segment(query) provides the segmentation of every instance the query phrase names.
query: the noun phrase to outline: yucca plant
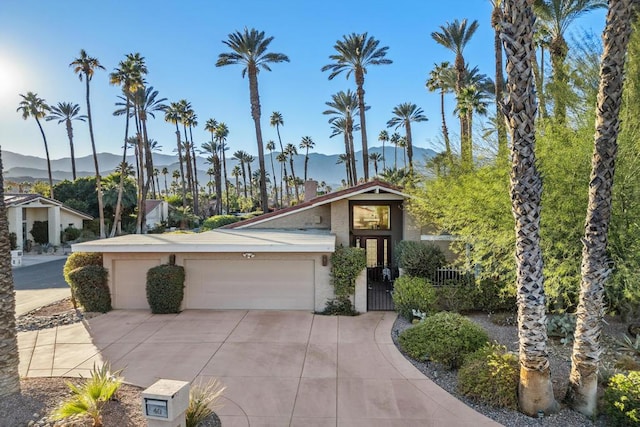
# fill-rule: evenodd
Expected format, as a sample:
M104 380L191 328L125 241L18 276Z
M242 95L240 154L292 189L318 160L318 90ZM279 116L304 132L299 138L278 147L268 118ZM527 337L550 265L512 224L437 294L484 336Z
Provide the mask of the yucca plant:
M218 409L221 405L219 401L226 387L218 379L214 379L204 384L201 381L190 388L189 405L186 412L186 427L196 427L213 413L215 409Z
M120 375L121 370L112 372L108 363L103 364L99 369L94 362L90 378L86 379L84 383L78 386L67 381L67 384L73 395L63 402L51 415L51 419L57 420L87 416L92 419L94 427L102 427L102 410L106 402L110 400L117 391L122 383L123 379Z
M640 335L636 336L635 340L631 338L625 334L623 334L623 340L617 340L618 347L618 351L622 352L631 353L636 355L640 355Z

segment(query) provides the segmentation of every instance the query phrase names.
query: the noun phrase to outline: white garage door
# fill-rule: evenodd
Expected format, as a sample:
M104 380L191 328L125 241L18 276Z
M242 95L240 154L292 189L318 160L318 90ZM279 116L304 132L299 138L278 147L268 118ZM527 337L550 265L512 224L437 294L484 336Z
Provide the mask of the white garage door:
M188 260L184 261L186 275L185 308L196 309L263 309L314 310L314 262L310 260L289 261L285 260L242 260L238 261L222 260Z
M114 260L113 267L113 283L115 283L114 295L112 297L113 307L119 309L148 309L149 307L146 295L146 277L147 271L151 268L161 264L161 259L147 259L125 260Z

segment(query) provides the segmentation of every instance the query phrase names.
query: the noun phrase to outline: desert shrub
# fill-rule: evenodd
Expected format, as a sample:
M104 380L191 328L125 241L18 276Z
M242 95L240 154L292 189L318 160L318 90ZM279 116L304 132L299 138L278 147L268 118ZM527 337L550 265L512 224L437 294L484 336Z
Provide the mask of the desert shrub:
M108 272L104 267L96 265L89 265L71 270L68 274L74 298L83 306L86 311L93 312L106 312L111 310L111 303L110 292L107 283Z
M487 279L482 279L475 284L472 291L474 304L472 309L486 312L515 311L517 306L516 299L515 288L504 287L504 283L497 280Z
M608 417L609 425L616 426L640 426L640 371L632 371L627 374L617 374L610 378L604 396L604 400L605 412Z
M354 308L349 298L345 296L346 297L340 297L333 299L327 301L324 310L318 314L327 315L335 315L350 316L354 316L359 314Z
M71 284L68 276L70 272L80 267L84 267L90 265L103 266L103 258L102 253L96 252L73 252L67 259L63 268L63 275L67 283Z
M82 232L83 231L79 229L72 226L68 226L70 227L65 228L63 232L63 238L64 242L73 241L79 238Z
M336 297L345 297L351 295L355 292L355 281L358 276L366 267L366 262L365 251L361 248L339 246L331 256L331 282L334 287Z
M10 246L10 250L16 250L17 248L17 236L15 232L10 232L9 234Z
M433 311L436 298L436 294L434 288L427 279L419 277L412 277L404 274L394 281L394 289L392 295L396 311L403 317L408 320L413 319L413 310L418 310L424 313L429 313Z
M438 268L442 267L445 263L446 259L444 254L440 248L432 244L427 244L416 241L401 241L396 246L396 260L399 267L404 269L406 274L413 276L431 279L435 274Z
M233 215L218 215L207 218L203 223L201 229L203 231L214 229L230 224L237 222L242 219L238 217Z
M403 332L399 338L400 348L411 357L417 360L430 360L441 363L450 369L457 368L462 362L465 356L479 349L488 342L488 336L482 327L461 315L456 313L440 312L428 317L421 323Z
M447 284L435 287L436 301L436 306L439 311L461 312L471 310L475 308L474 290L475 286L452 284Z
M185 275L184 268L181 266L167 264L150 268L147 273L146 292L148 302L153 314L178 313L184 296L184 287Z
M493 406L510 408L515 410L518 406L517 392L519 380L519 362L517 356L507 351L506 347L496 344L489 344L466 357L458 372L458 389L463 394L479 401Z
M572 342L576 325L576 318L575 314L565 313L560 314L552 314L548 316L547 323L547 333L549 337L560 338L561 343L566 345Z
M33 236L34 243L43 244L49 243L48 221L34 221L32 228L29 233Z
M205 420L214 413L214 410L218 409L221 405L220 400L226 387L221 384L216 378L205 384L201 382L195 384L190 388L189 401L189 405L186 411L185 417L186 427L197 427Z

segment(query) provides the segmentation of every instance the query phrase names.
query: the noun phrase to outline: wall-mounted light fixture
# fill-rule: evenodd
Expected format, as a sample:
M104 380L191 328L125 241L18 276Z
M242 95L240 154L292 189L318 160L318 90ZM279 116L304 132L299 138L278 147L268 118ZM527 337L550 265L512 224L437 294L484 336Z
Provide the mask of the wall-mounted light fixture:
M327 266L328 264L328 256L326 255L322 255L322 266Z
M246 252L241 255L246 259L251 259L255 257L255 254L251 252Z

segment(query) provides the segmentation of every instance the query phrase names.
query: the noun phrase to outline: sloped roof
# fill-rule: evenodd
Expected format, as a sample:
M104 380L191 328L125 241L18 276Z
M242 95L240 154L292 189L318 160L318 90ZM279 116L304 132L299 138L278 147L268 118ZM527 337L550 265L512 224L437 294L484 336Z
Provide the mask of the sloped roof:
M163 203L163 201L161 200L149 199L145 201L145 211L147 215Z
M62 209L79 216L87 220L93 220L92 216L78 210L68 207L61 202L54 199L48 198L38 194L16 193L4 193L4 200L6 207L15 207L29 204L35 201L45 202L43 204L55 205L60 207Z
M297 205L271 212L242 221L227 225L221 228L236 229L241 229L251 225L255 225L278 218L283 217L312 208L344 199L368 192L377 192L381 191L394 194L406 198L411 197L407 194L402 192L401 188L379 180L373 180L356 186L319 196L310 200Z

